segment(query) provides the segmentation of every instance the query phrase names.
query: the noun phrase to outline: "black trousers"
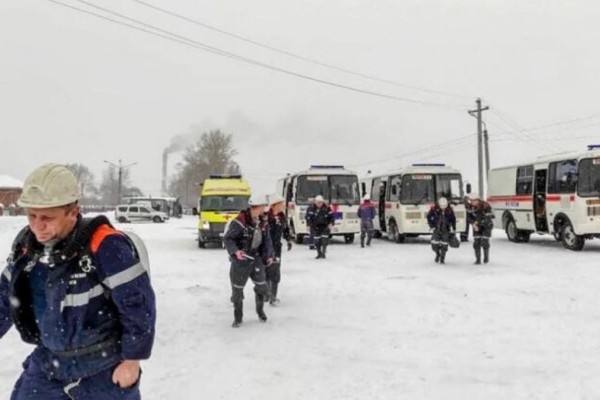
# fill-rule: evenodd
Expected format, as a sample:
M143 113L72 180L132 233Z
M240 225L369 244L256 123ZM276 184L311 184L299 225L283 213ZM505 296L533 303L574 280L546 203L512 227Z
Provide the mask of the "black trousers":
M253 280L254 286L254 290L257 301L263 301L268 292L266 280L265 268L262 262L258 257L254 260L240 261L236 259L232 260L230 270L230 278L232 289L231 301L234 303L242 303L244 298L244 288L249 278Z

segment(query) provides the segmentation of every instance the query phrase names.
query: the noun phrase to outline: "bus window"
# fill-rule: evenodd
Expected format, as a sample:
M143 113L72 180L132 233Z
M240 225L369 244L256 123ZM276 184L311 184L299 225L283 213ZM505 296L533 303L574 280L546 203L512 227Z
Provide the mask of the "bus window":
M579 168L579 177L578 181L579 185L579 195L583 197L600 197L600 157L595 159L584 159L580 161Z
M401 187L401 194L400 198L402 204L414 204L416 205L426 203L433 203L435 194L434 192L433 177L431 174L410 174L403 177Z
M244 210L247 206L248 200L248 196L239 196L235 195L229 196L211 195L207 195L202 197L200 201L200 209L203 211L239 211Z
M351 205L356 205L360 204L360 201L358 185L358 180L356 176L334 175L330 176L331 190L331 201L333 202Z
M389 200L392 201L396 202L400 199L401 183L401 176L395 176L390 179L390 193Z
M549 164L548 193L560 194L569 193L575 193L577 186L577 181L578 167L577 160L566 160L564 161L556 162Z
M457 203L461 203L463 198L462 192L462 188L461 177L459 174L442 174L436 175L437 197L445 197L448 201Z
M323 176L311 175L306 175L302 176L299 176L297 181L296 196L296 204L310 204L317 195L322 195L325 199L329 199L330 195L328 176L324 175Z
M533 166L526 166L517 168L516 187L516 195L528 195L532 194L533 182Z
M381 178L375 178L372 185L370 195L372 201L380 202L381 198L381 192L380 194L381 188Z

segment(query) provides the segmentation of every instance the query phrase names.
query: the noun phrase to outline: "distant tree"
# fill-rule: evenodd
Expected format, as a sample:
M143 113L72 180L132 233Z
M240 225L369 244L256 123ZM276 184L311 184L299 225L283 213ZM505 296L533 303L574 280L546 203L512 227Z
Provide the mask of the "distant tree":
M118 168L112 165L108 165L106 169L104 170L102 180L100 186L100 199L103 204L110 205L117 205L119 202L119 185ZM126 168L122 170L121 187L121 199L130 196L142 196L143 192L138 188L131 184L130 173Z
M195 206L198 199L199 184L205 180L211 174L225 174L240 173L240 168L233 158L238 154L233 145L233 135L224 133L219 130L213 130L202 134L200 138L186 149L183 156L183 161L177 165L177 171L170 184L169 188L170 194L181 199L181 203L189 207Z
M76 163L71 164L67 164L66 166L75 176L80 185L80 189L81 199L80 203L84 205L93 203L96 198L98 194L98 189L95 184L95 176L88 167L82 164Z

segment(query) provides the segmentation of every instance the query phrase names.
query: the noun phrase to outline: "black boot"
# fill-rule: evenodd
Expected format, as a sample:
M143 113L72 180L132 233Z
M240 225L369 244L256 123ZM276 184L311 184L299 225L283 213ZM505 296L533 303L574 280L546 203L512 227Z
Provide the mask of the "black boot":
M328 244L329 239L327 238L323 238L322 241L322 245L321 258L325 259L326 257L326 252Z
M481 249L480 247L476 247L475 249L475 253L476 259L475 264L477 265L481 264Z
M440 260L440 253L439 249L436 249L435 252L436 254L435 261L437 264Z
M484 251L484 258L483 262L486 264L489 263L489 248L485 248Z
M364 235L361 235L360 240L361 240L360 242L361 248L364 248L365 246L365 239Z
M323 258L322 253L322 239L318 239L315 244L316 250L317 250L317 254L316 259L318 259Z
M264 306L264 299L262 294L256 294L256 311L260 321L262 322L266 322L267 321L267 317L265 313L263 308Z
M267 292L264 296L264 300L265 302L269 302L272 297L272 282L268 280L266 282L267 288Z
M243 303L241 302L235 302L234 305L234 321L231 326L235 328L238 327L242 324L243 316Z
M278 283L276 282L271 282L271 297L269 302L271 306L275 306L279 304L280 302L278 298L277 297L278 287Z
M368 234L366 245L369 246L371 245L372 238L372 234Z
M442 250L440 252L440 264L445 264L445 261L446 251Z

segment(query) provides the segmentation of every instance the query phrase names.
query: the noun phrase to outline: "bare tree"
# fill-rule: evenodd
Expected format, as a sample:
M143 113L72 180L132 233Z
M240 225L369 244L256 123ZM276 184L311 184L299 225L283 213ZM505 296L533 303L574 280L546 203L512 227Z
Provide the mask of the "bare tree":
M82 164L76 163L71 164L67 164L66 166L75 176L80 186L81 204L85 205L93 203L95 201L98 194L98 190L96 186L94 181L95 179L94 175L88 167Z

